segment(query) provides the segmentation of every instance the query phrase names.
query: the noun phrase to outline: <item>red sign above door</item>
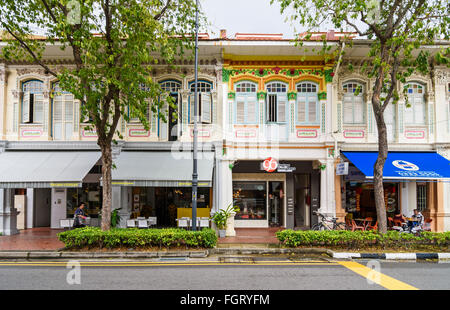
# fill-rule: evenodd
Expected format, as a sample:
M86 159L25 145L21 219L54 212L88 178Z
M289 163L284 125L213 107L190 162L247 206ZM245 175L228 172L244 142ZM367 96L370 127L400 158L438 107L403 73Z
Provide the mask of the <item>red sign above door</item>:
M274 171L278 168L278 164L277 160L271 157L265 159L263 163L263 167L265 171L269 172L273 172Z

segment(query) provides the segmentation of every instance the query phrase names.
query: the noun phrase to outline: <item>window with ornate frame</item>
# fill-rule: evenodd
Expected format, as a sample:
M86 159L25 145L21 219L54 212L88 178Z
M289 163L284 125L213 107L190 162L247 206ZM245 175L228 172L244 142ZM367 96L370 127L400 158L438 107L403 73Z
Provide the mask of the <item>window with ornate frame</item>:
M266 98L266 123L285 123L287 120L287 97L288 85L285 83L274 81L276 82L270 82L266 84L267 95Z
M366 112L363 94L364 87L361 83L350 81L343 84L343 123L351 125L358 124L364 124L366 119Z
M318 85L315 83L306 81L297 84L297 96L296 115L296 119L297 123L302 124L319 124L319 114Z
M43 81L39 80L29 80L22 83L22 90L23 94L22 99L22 108L21 123L35 123L39 124L43 123L44 119L44 98L43 94L44 90L44 85Z
M258 111L257 88L257 84L252 82L243 81L239 82L235 85L236 95L235 99L235 103L234 124L256 124L258 121Z
M212 113L213 109L212 104L212 97L213 83L205 80L198 80L198 85L197 89L198 93L198 110L199 121L202 123L212 123L213 116ZM194 123L194 114L195 92L195 82L193 81L189 83L189 88L190 92L188 110L188 115L189 123Z
M51 113L52 117L52 129L51 129L53 140L67 140L71 139L74 129L74 125L75 121L74 116L74 97L71 93L64 91L60 88L59 82L52 83L52 109Z
M406 92L408 99L408 107L405 103L404 121L406 125L426 125L426 115L425 92L425 86L421 84L414 82L410 82L405 85Z

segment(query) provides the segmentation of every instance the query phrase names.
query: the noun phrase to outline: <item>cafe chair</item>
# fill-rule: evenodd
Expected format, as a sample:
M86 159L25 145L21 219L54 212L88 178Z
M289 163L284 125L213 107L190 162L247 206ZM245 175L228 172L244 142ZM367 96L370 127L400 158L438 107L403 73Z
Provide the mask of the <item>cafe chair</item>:
M127 228L136 228L136 223L134 219L130 219L132 220L127 220Z
M394 226L395 226L394 223L394 221L392 217L387 217L388 223L388 227L391 228Z
M202 217L199 219L199 223L198 227L201 228L209 228L209 218L207 217Z
M149 226L156 226L157 224L157 217L150 217L149 216L148 221Z
M431 225L432 219L425 219L424 223L423 224L423 230L426 231L431 231Z
M177 227L182 228L183 228L187 229L189 226L189 220L186 218L178 218L180 219L176 219L177 223Z
M149 228L149 225L147 220L143 219L138 219L138 228Z
M358 230L365 231L365 227L360 225L357 225L355 221L355 220L352 219L351 222L351 230L353 231Z

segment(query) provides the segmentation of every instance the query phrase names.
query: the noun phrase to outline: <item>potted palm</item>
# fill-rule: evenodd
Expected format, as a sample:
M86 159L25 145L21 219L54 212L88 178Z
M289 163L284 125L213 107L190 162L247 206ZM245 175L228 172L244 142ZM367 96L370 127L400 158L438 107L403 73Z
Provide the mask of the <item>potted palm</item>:
M212 220L218 229L220 239L226 236L226 231L229 218L235 215L240 210L237 206L233 206L233 204L231 204L225 209L221 209L212 216Z

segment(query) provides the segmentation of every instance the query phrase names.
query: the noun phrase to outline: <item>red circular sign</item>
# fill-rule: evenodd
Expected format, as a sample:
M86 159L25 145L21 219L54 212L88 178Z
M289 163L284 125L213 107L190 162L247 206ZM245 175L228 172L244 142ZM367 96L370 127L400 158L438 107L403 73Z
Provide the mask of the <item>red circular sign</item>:
M278 166L278 164L277 160L271 157L265 159L263 163L263 167L265 171L270 172L272 172L276 170Z

